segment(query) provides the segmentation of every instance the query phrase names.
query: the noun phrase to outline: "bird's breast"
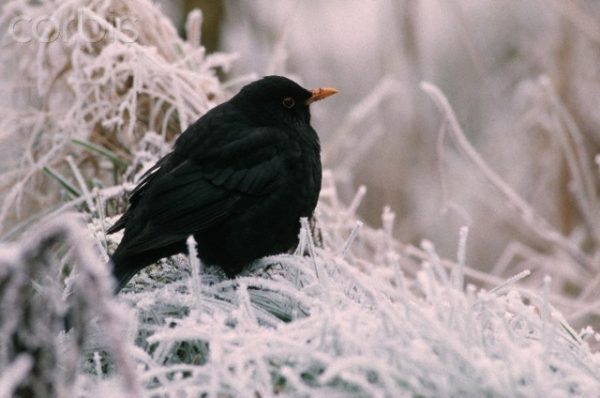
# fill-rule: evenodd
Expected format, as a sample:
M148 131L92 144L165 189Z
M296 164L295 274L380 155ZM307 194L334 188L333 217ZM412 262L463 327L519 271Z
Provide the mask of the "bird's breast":
M302 148L297 155L287 161L289 177L285 179L288 191L292 197L291 200L298 204L298 211L302 217L311 215L317 203L321 186L322 170L319 151L311 148Z

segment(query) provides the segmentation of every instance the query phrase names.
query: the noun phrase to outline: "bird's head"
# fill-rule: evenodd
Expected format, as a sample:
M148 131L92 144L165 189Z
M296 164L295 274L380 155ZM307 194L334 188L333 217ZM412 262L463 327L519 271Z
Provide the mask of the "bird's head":
M246 86L231 100L253 117L262 122L270 122L294 126L300 124L310 124L310 112L309 107L311 103L326 98L338 92L334 89L326 87L309 90L302 87L290 79L280 76L267 76Z

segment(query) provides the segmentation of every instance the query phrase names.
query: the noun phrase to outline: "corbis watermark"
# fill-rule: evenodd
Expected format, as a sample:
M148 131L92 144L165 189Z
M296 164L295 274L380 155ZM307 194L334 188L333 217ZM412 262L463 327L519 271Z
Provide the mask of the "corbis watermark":
M50 43L60 40L67 42L76 34L78 38L89 43L97 43L103 41L118 41L124 43L132 43L138 40L139 34L137 27L138 20L136 17L113 14L109 16L110 23L105 17L100 16L85 8L81 8L69 18L61 19L54 16L40 16L34 17L18 16L12 19L9 25L8 32L14 41L21 43L30 43L35 41L43 43Z

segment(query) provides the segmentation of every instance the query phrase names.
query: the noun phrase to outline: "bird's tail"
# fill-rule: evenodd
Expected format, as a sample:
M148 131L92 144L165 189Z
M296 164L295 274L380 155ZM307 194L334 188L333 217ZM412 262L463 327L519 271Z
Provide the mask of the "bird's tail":
M137 270L133 270L125 268L121 268L118 270L113 270L113 274L117 280L117 285L113 293L118 294L121 289L126 286L129 281L137 272Z
M115 290L115 294L119 292L129 281L134 275L147 266L154 263L160 259L166 257L185 251L185 242L177 242L171 245L141 252L141 253L130 254L126 247L120 246L117 248L111 257L111 266L113 275L117 281L117 286Z
M124 287L125 287L132 277L139 271L149 264L141 258L135 258L120 256L117 250L110 259L109 266L111 267L113 275L117 282L114 292L116 294Z

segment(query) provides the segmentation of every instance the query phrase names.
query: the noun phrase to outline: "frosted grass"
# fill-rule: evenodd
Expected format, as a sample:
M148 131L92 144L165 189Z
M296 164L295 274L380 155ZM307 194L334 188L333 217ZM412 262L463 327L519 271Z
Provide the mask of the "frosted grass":
M37 245L60 231L76 251L78 274L87 273L95 278L82 294L84 318L93 317L90 331L79 336L77 329L66 335L35 333L41 346L53 347L58 362L68 346L80 341L80 351L87 360L74 367L74 382L58 382L66 396L94 397L110 392L111 396L153 396L170 397L193 396L370 396L374 397L453 396L557 396L574 397L593 396L600 388L600 355L591 352L586 339L599 339L596 333L588 329L576 333L549 302L550 278L546 278L538 293L520 290L518 280L527 276L525 272L488 291L456 282L464 279L462 260L448 273L431 244L424 244L428 256L413 279L392 264L370 263L370 273L359 271L366 259L352 252L352 244L344 256L340 247L313 246L309 228L302 229L305 255L278 255L256 261L244 275L227 281L218 268L206 266L200 278L185 255L176 256L137 276L117 299L111 299L106 270L90 233L100 233L99 225L90 229L74 221L43 228L27 242L1 252L5 270L17 270L19 261ZM0 392L36 377L29 370L32 352L25 350L9 360L3 350ZM17 331L24 325L4 321L3 337ZM345 236L354 229L356 243L365 238L366 225L359 230L348 226ZM320 223L322 235L337 235L336 226ZM467 230L462 230L459 257L464 255ZM391 258L407 255L381 245ZM7 321L15 311L3 305L2 318ZM39 285L42 293L58 287L54 284ZM8 296L7 284L1 284L3 297ZM99 297L104 304L90 304ZM127 317L124 303L132 309ZM45 369L52 375L56 369Z
M168 142L206 111L226 99L229 94L222 86L217 76L217 69L227 70L236 55L217 53L207 55L194 33L199 31L202 18L196 13L191 15L188 24L190 42L181 39L173 25L155 4L148 0L78 0L29 2L25 0L11 0L0 7L0 28L7 33L0 38L3 50L0 56L0 90L9 94L0 114L0 143L6 153L0 161L0 237L14 236L13 227L18 232L44 216L44 210L63 201L59 190L55 189L56 180L63 185L74 176L89 206L88 186L82 186L82 177L101 189L118 183L127 165L134 161L130 151L151 131ZM48 180L48 170L53 170L53 179ZM38 26L37 37L32 29ZM49 22L35 25L40 20Z

